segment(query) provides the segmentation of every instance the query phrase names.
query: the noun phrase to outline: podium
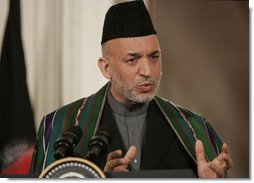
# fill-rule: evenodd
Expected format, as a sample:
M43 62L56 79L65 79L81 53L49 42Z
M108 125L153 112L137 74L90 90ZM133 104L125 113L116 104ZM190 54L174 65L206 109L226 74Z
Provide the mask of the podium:
M44 170L42 172L39 176L39 178L195 178L197 177L195 173L192 169L176 169L154 170L142 170L138 171L118 172L103 172L97 165L86 159L75 157L67 157L69 158L64 158L56 161L51 164Z
M179 170L176 169L172 170L142 170L138 171L122 172L107 172L105 173L106 177L105 178L148 178L197 178L196 174L191 169L187 169ZM31 175L0 175L1 178L39 178L37 177L39 176L30 174Z
M197 178L197 176L192 169L173 169L171 170L142 170L138 171L122 172L106 172L105 174L107 178Z

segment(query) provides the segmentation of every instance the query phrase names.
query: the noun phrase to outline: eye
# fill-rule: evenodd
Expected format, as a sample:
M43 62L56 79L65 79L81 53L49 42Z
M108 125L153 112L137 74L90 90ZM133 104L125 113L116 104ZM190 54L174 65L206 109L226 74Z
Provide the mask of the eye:
M137 59L134 58L130 58L132 59L128 59L127 62L133 62Z
M138 59L135 57L131 58L130 58L126 60L127 65L128 64L132 64L136 63Z
M151 60L158 60L159 59L159 55L153 55L149 58L151 58Z

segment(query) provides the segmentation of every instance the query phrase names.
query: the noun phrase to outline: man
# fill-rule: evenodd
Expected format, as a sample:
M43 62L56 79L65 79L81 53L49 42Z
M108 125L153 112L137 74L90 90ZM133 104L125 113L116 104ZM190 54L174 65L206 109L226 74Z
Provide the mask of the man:
M88 142L97 131L106 131L111 135L112 141L105 156L101 157L98 162L98 166L106 172L113 171L124 171L158 169L192 169L198 177L211 178L224 177L228 169L232 166L232 162L227 145L222 143L218 136L204 117L166 100L156 95L161 77L161 51L154 27L143 1L131 1L112 6L107 12L104 23L102 39L102 56L99 60L98 64L103 76L111 81L95 94L72 103L57 110L45 116L42 121L39 131L31 168L31 173L39 173L54 161L54 144L57 138L61 136L64 130L74 125L81 127L83 135L81 140L74 149L74 152L84 157L88 151Z

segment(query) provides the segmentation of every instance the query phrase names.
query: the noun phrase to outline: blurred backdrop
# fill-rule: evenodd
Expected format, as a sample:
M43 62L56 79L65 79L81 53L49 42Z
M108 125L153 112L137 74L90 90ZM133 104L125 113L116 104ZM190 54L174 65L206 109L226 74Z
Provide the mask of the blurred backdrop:
M210 122L223 140L229 145L231 154L235 165L229 172L229 176L235 178L249 178L250 159L249 148L249 43L249 8L248 1L217 1L208 0L204 1L154 0L147 0L146 3L156 27L162 51L163 73L159 94L172 101L204 115ZM103 78L97 66L97 61L101 54L100 45L103 22L106 11L113 4L121 1L107 0L72 0L21 0L22 33L27 75L27 81L37 130L42 116L61 106L97 91L107 80ZM0 43L2 43L8 9L8 0L0 0Z

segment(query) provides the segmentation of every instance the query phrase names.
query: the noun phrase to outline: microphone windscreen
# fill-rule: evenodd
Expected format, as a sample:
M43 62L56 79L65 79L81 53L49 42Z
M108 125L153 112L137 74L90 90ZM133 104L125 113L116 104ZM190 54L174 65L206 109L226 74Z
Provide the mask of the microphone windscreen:
M73 156L73 149L78 143L82 136L82 129L78 126L71 126L70 128L63 132L62 136L59 138L57 140L54 145L54 155L55 159L59 159L70 156Z
M75 140L74 144L76 145L81 138L82 137L82 133L83 133L81 128L78 126L71 126L70 128L66 130L63 134L63 136L68 135L70 135L74 137L75 139Z

